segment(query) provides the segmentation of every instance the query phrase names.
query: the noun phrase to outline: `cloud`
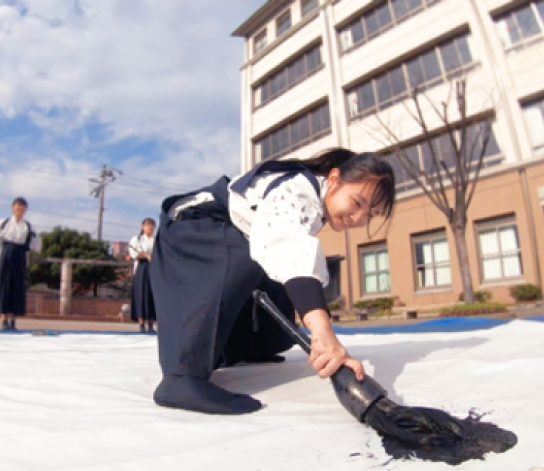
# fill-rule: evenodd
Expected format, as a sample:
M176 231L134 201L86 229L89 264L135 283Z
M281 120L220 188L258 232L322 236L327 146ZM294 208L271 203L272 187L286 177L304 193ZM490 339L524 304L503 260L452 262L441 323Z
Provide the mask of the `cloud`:
M58 214L75 214L89 220L96 218L96 201L88 196L88 179L105 163L126 172L107 191L110 216L129 226L138 225L143 216L158 210L162 198L174 190L181 192L209 183L222 174L234 175L239 169L239 137L240 66L243 62L243 40L230 37L230 33L262 4L263 0L107 0L0 0L0 131L5 136L0 143L1 180L0 201L7 202L15 195L23 193L35 202L31 207ZM51 215L39 224L56 225L55 215ZM72 219L76 227L87 227L84 221ZM112 230L111 235L126 233Z

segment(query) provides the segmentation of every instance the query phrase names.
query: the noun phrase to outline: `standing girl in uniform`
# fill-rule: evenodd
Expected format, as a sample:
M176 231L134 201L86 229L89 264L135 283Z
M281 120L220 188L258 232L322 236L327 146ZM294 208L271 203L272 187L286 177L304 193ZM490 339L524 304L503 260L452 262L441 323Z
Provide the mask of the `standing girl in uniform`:
M15 317L26 315L26 285L27 255L30 250L40 251L40 239L33 231L30 224L23 218L29 205L23 197L17 197L12 204L13 217L0 220L0 310L2 321L2 331L16 331Z
M139 323L141 332L146 332L146 323L147 325L147 332L154 332L153 326L156 319L155 309L151 289L149 268L155 240L154 234L155 228L155 221L151 218L147 218L142 221L140 234L132 238L129 247L130 255L134 262L134 271L131 296L131 316L132 320Z
M342 365L352 368L359 379L363 377L363 364L349 356L336 337L329 319L323 288L328 282L327 262L316 233L328 222L334 232L367 225L373 216L391 217L395 194L394 172L385 160L369 153L358 154L338 147L308 160L266 161L232 182L224 176L213 185L188 194L173 196L164 201L151 269L151 278L159 328L159 359L164 377L153 395L158 405L215 414L241 414L255 411L263 407L259 401L246 394L234 394L210 382L210 376L215 368L244 360L252 362L281 361L277 354L290 348L294 344L266 313L253 306L252 293L256 288L266 292L272 300L293 322L296 310L311 334L311 353L309 361L320 377L329 377Z

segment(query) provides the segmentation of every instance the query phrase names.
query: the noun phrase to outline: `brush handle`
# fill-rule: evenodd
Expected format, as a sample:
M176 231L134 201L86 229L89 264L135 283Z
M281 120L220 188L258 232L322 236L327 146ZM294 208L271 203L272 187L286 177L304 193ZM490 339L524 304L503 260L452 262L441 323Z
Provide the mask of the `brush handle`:
M311 352L311 341L308 336L289 321L270 299L266 292L258 290L253 290L253 296L258 303L273 317L284 331L309 355Z
M387 391L376 381L366 373L362 381L357 380L354 373L350 368L343 365L330 377L336 394L341 403L358 421L363 422L368 411L377 401L387 396ZM308 336L289 321L270 299L265 292L258 290L254 290L253 295L256 301L275 319L280 326L307 354L311 354L311 342Z

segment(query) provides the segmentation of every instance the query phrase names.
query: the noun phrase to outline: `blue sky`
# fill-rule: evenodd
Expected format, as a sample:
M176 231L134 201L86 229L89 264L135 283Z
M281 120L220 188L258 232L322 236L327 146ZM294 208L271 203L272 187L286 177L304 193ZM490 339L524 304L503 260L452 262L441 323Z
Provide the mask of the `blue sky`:
M126 240L139 231L140 220L148 216L158 218L160 204L165 197L210 183L223 174L231 176L239 172L240 74L239 69L243 62L244 39L230 37L231 32L263 4L262 0L0 0L0 209L0 218L9 215L11 202L15 196L25 196L29 202L28 220L41 231L60 225L97 234L97 200L91 197L88 179L96 176L104 163L123 172L106 190L103 237L107 240Z

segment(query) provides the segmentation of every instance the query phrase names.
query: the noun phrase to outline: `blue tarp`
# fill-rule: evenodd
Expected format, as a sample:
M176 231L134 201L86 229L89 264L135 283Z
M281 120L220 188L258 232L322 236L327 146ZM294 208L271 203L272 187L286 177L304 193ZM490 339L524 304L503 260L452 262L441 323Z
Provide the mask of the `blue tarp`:
M337 334L348 335L368 333L375 334L410 333L441 332L461 332L493 328L504 324L511 321L480 317L449 317L405 325L374 326L362 327L351 327L333 326L334 329ZM71 334L80 334L84 335L88 334L143 335L139 332L107 331L98 331L88 330L84 331L66 330L43 330L37 329L35 330L19 330L14 334L39 334L48 335ZM544 315L525 317L523 320L544 322ZM14 332L1 332L12 336Z

